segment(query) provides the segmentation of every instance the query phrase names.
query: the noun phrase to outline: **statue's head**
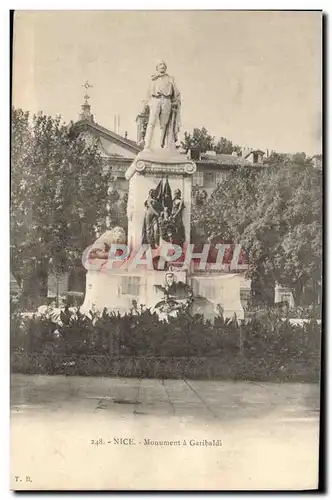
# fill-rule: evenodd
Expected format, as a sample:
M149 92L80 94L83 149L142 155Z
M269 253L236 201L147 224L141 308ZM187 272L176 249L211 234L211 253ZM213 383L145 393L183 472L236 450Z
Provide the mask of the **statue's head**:
M158 73L164 74L165 73L167 69L167 65L165 61L161 60L161 62L160 60L156 66L156 69Z
M156 194L155 190L154 189L150 189L149 192L149 196L153 198L155 198Z
M181 191L180 189L176 189L174 192L174 196L176 199L181 198Z

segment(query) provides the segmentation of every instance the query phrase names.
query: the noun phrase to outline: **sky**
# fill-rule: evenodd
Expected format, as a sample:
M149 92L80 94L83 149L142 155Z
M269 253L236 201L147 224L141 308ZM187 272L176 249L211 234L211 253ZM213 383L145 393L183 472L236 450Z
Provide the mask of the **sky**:
M182 97L182 133L203 126L217 139L223 136L242 146L288 152L304 151L309 155L321 153L321 79L322 63L321 12L259 11L254 12L236 11L16 11L14 25L13 88L13 105L33 113L40 111L53 116L60 114L66 122L78 119L85 90L82 86L87 79L93 87L89 90L91 109L96 122L107 128L114 129L114 115L120 115L120 133L128 132L128 137L136 140L135 118L141 110L151 74L160 58L168 64L168 73L174 77Z

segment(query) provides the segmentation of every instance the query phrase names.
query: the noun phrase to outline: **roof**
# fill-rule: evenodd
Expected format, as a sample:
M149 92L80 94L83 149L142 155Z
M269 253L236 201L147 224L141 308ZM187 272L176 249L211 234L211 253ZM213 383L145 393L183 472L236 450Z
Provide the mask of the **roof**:
M121 143L126 146L138 153L141 149L135 141L131 140L120 135L100 125L96 122L87 120L80 120L74 123L74 127L87 126L98 131L102 133L111 139Z
M206 153L201 153L201 160L194 160L197 165L203 166L223 166L227 167L246 166L253 168L258 167L262 167L262 164L253 164L241 156L235 156L231 154L219 154L213 155ZM140 152L142 148L134 141L126 138L104 127L93 121L85 120L80 120L74 123L74 127L89 127L103 134L109 138L126 146L136 153ZM108 156L116 161L122 162L126 160L130 162L133 160L113 154ZM254 150L249 153L256 152L261 150Z
M211 165L234 166L248 166L253 167L253 164L247 160L246 160L239 156L234 156L231 154L222 154L212 155L202 154L200 160L197 160L194 162L200 165L205 164Z

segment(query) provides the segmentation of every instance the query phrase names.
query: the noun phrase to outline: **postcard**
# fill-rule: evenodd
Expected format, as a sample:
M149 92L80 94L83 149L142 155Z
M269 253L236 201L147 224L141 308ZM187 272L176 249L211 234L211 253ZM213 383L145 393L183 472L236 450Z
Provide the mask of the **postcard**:
M19 11L14 12L12 37L11 196L10 350L11 354L10 485L12 490L132 490L178 490L254 491L315 490L319 487L322 271L322 11L175 11Z

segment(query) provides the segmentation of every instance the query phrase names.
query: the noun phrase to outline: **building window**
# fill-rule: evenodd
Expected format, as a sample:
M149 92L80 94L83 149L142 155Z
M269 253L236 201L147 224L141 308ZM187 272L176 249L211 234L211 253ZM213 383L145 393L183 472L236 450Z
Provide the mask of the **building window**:
M216 182L217 184L222 183L227 179L227 172L223 171L219 171L221 172L216 172Z
M209 188L214 187L215 187L216 183L216 177L215 172L204 172L204 186Z
M197 171L194 173L193 180L193 185L194 185L202 187L204 186L204 177L203 172L199 171Z
M208 194L205 189L199 189L197 187L193 194L193 198L196 205L199 206L203 205L207 199L208 195Z
M258 163L258 153L253 153L253 163Z
M139 295L140 287L140 278L138 277L123 276L122 279L121 290L122 294L129 295L135 295L135 296Z

